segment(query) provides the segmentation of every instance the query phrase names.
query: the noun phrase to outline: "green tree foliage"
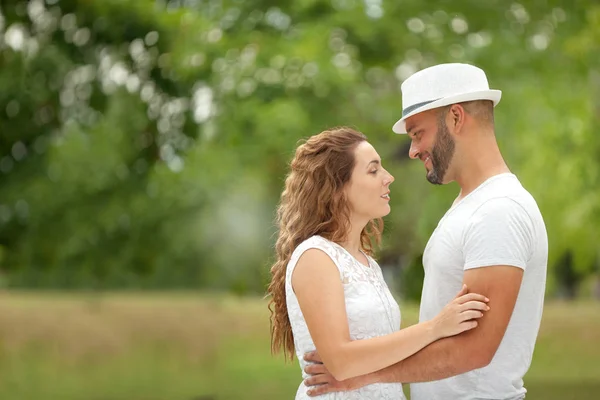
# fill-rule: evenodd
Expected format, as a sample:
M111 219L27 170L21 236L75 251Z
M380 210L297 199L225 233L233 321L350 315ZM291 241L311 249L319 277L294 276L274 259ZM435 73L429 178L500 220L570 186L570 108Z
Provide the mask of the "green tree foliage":
M350 125L366 133L397 180L392 187L392 214L388 217L382 258L391 269L413 268L432 231L457 192L456 186L430 187L420 165L407 159L408 138L392 134L391 127L401 112L400 82L416 70L441 62L470 62L485 68L492 86L505 92L495 115L498 139L508 164L537 199L546 219L550 240L550 268L570 253L576 276L589 276L598 257L600 214L599 150L600 106L600 7L591 1L546 0L519 3L467 1L298 0L293 2L213 0L152 1L148 0L7 0L2 3L0 28L0 266L10 285L34 287L192 287L227 288L242 292L263 290L274 239L273 215L288 163L298 140L335 125ZM562 282L553 274L549 290L554 291Z

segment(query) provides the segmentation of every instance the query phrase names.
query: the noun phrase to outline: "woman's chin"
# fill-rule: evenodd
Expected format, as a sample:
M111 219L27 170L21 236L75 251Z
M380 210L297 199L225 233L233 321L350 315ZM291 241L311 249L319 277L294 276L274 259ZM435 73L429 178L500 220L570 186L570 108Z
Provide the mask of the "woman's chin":
M387 216L391 211L391 206L388 204L387 204L384 209L385 210L382 210L381 214L374 218L381 218Z

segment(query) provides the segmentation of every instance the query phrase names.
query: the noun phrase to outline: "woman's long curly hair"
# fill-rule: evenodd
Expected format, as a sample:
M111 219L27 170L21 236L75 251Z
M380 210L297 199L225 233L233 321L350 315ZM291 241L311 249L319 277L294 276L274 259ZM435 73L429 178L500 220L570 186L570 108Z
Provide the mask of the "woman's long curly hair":
M354 151L361 142L366 141L366 135L346 127L342 127L325 131L311 137L298 147L293 158L277 212L277 220L279 227L278 238L276 244L276 260L271 269L271 281L268 288L268 295L272 296L268 306L271 314L271 351L276 353L283 349L285 358L293 359L294 345L292 330L287 310L285 286L286 271L287 265L295 248L305 240L316 234L337 243L344 242L350 227L350 207L344 195L344 187L350 180L355 163ZM383 226L382 218L378 218L370 221L361 233L361 249L368 254L372 254L372 240L379 245Z

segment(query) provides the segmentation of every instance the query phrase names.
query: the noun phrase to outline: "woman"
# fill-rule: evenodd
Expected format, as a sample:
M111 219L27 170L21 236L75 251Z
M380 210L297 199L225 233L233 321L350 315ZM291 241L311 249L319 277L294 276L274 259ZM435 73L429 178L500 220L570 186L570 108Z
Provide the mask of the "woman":
M279 234L276 246L277 259L271 270L272 280L269 286L271 318L272 349L275 353L282 348L286 356L292 358L295 351L303 371L306 364L301 355L309 351L317 350L327 368L338 381L376 371L403 360L436 340L474 328L487 307L485 297L477 294L462 295L454 300L435 319L400 330L400 311L383 278L379 265L372 257L372 240L379 243L383 225L381 218L390 212L390 185L395 179L383 168L379 155L362 134L347 127L325 131L310 138L297 148L285 186L278 211ZM354 391L324 395L328 399L404 399L401 383L370 385ZM307 388L302 382L298 389L295 399L308 399Z

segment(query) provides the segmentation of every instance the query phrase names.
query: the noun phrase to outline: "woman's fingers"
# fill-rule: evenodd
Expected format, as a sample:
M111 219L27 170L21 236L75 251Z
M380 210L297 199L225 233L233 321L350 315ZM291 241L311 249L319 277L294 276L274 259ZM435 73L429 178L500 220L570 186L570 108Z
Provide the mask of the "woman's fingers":
M464 303L459 306L459 310L462 311L470 310L471 309L484 311L488 311L490 308L486 303L479 301L469 301L465 303Z
M462 288L461 289L457 294L455 297L455 299L457 299L462 296L468 293L468 289L466 284L463 284Z
M468 293L470 294L463 295L457 298L456 300L458 304L462 304L466 302L472 301L476 301L487 302L490 300L488 298L482 295L475 293Z
M471 321L466 321L460 324L461 327L463 332L469 330L474 329L478 325L477 321L473 320L469 320Z
M460 315L462 319L462 321L467 321L473 319L480 318L484 315L483 314L481 311L473 310L469 310L462 312Z

